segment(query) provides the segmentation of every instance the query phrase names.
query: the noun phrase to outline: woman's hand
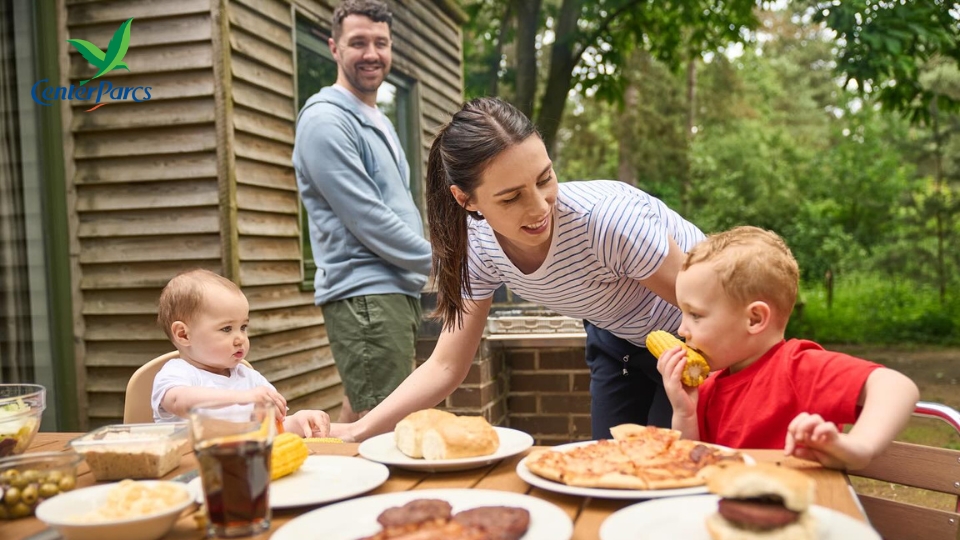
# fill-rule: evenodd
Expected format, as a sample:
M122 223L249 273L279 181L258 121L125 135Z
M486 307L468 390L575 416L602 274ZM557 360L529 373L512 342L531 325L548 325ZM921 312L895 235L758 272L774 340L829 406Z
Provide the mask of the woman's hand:
M358 442L357 438L353 433L351 427L355 425L351 423L332 423L330 427L329 437L333 437L338 438L345 442Z

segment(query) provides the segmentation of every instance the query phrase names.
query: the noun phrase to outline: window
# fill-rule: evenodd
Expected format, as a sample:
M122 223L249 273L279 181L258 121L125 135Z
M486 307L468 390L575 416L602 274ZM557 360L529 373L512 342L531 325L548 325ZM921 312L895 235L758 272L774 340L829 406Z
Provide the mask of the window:
M50 114L55 107L37 107L30 95L31 84L49 74L51 58L55 66L56 60L42 45L59 40L48 14L31 2L0 2L0 142L0 232L0 383L36 383L46 387L46 408L42 415L42 427L47 430L76 425L74 412L60 406L76 399L75 390L64 390L76 384L62 373L73 368L63 344L72 342L72 309L69 303L69 265L57 267L67 261L67 225L55 203L65 200L62 164L55 157L61 146L60 117ZM65 317L67 322L65 335L61 330Z
M396 129L410 168L411 188L414 199L421 211L422 190L421 157L419 142L419 125L416 104L415 81L399 73L394 67L378 91L377 106L390 120ZM302 19L298 19L296 36L297 84L297 111L301 110L308 99L322 88L334 84L337 77L337 66L327 44L329 34ZM301 203L301 236L303 259L303 290L312 290L316 269L309 237L308 217Z

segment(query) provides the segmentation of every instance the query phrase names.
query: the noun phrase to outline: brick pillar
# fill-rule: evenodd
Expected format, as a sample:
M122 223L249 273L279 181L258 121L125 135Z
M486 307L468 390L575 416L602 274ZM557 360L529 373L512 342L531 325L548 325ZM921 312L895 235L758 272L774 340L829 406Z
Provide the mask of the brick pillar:
M504 368L504 359L502 355L492 353L488 341L484 338L481 343L467 376L461 385L442 403L437 407L459 415L482 415L493 425L507 425L506 412L507 372ZM425 362L436 346L437 337L427 337L422 331L417 350L417 366Z
M589 372L584 359L585 351L583 346L571 347L547 347L501 348L502 354L510 373L507 407L508 426L531 434L539 445L554 445L591 439Z

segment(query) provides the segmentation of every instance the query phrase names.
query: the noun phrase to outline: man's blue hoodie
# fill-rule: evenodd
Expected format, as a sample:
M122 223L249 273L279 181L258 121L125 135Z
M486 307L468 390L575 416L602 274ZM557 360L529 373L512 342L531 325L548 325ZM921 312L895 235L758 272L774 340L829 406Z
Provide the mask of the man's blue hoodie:
M334 88L326 87L308 99L298 118L293 156L296 178L304 206L309 216L310 240L317 268L315 279L315 302L320 305L333 301L363 295L398 293L418 298L429 274L431 263L430 244L424 239L422 219L410 193L409 167L393 126L386 122L399 155L397 160L384 135L363 113L358 102Z

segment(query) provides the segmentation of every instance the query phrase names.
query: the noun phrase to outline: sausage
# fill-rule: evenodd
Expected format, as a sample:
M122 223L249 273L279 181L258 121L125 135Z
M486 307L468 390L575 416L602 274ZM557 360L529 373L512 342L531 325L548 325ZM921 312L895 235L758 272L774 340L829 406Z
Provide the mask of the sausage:
M765 530L775 529L797 521L800 513L785 508L782 504L768 500L754 499L720 499L719 504L719 514L730 521L750 529Z
M454 515L453 520L468 528L476 528L486 532L485 538L492 540L517 540L525 534L529 526L530 519L529 512L522 508L497 506L480 507L460 512Z
M448 502L435 499L418 499L408 503L403 506L390 508L380 514L377 520L384 528L397 527L437 520L445 521L450 519L452 508Z

